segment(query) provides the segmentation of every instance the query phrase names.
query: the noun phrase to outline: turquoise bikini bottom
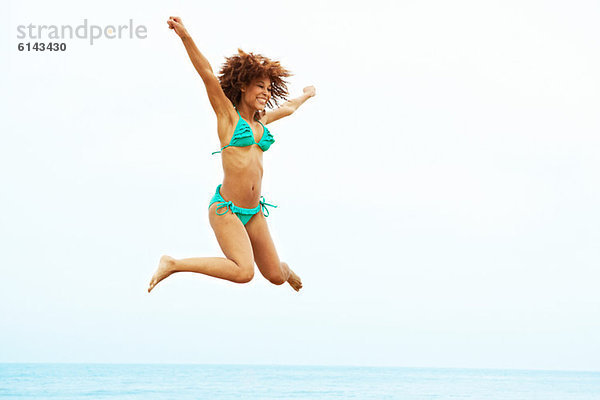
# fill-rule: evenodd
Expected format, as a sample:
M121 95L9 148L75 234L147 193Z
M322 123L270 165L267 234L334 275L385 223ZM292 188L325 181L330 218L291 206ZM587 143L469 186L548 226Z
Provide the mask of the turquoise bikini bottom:
M252 218L252 216L259 212L262 208L264 217L268 217L269 211L266 206L277 207L277 206L265 202L262 195L260 199L259 204L256 208L251 209L238 207L234 205L232 201L225 201L220 194L220 190L221 184L219 184L216 189L216 191L210 202L209 207L215 202L219 203L215 211L217 215L224 215L230 210L235 213L244 225ZM219 212L220 208L225 210L223 212Z

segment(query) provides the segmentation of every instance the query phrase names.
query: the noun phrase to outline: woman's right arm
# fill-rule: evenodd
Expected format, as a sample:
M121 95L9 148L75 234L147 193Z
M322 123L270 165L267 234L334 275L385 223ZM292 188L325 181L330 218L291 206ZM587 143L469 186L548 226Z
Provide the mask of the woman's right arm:
M204 82L211 105L218 119L225 118L230 120L234 120L234 111L231 102L226 96L221 88L219 80L214 74L209 62L198 49L191 37L182 23L181 17L170 17L168 21L169 28L174 30L181 39L184 45L192 63Z

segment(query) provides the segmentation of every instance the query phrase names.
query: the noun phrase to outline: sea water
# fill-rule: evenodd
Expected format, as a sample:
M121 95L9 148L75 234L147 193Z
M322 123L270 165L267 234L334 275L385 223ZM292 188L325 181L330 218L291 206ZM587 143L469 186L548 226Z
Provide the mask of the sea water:
M237 400L256 399L460 399L495 400L539 399L548 400L600 400L600 372L577 372L510 370L355 367L226 365L115 364L0 364L0 399L62 399L66 400L101 399L233 399Z

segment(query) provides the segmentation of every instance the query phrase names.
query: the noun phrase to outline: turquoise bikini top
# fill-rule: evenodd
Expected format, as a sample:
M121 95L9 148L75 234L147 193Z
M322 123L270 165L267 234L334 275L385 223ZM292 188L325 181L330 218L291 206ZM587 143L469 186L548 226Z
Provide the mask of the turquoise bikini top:
M259 121L259 122L263 127L263 134L259 142L255 142L254 135L250 126L241 116L235 105L234 107L238 114L239 118L231 140L229 144L221 148L221 150L213 152L212 154L220 153L224 148L232 146L237 147L247 147L256 144L261 148L263 152L268 150L271 145L275 140L267 128Z

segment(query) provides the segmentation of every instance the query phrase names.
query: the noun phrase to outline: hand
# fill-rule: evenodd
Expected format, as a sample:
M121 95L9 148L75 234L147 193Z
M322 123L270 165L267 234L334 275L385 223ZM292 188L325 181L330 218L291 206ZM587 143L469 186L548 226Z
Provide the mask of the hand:
M167 22L168 26L169 24L169 29L174 29L176 34L181 38L188 35L186 28L184 26L180 17L176 17L170 16L169 20Z
M309 97L313 97L316 95L316 91L315 87L311 85L312 86L308 86L303 89L303 92L309 95Z

